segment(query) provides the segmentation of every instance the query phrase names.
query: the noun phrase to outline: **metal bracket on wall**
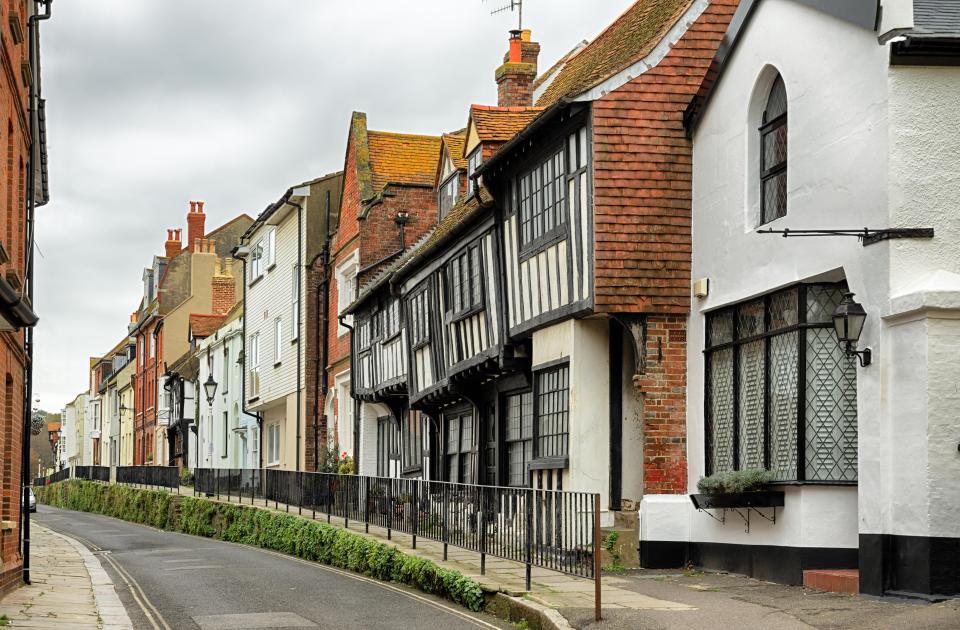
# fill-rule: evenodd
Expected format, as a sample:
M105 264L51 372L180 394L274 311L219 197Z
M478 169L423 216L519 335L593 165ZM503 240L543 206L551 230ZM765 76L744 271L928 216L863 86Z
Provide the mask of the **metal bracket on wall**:
M757 229L758 234L778 234L785 238L792 237L841 236L853 236L861 240L863 246L874 244L885 240L902 239L926 239L934 237L934 228L904 228L872 229L868 228L856 229L809 229L803 230L786 228L782 230L766 229Z
M721 509L721 516L719 517L709 511L704 509L698 508L698 511L703 513L724 525L725 519L726 508Z
M752 507L747 507L744 513L738 508L721 508L721 516L719 517L705 509L698 508L698 511L707 515L722 524L725 524L725 516L728 509L738 514L745 523L745 533L750 533L750 512L756 512L762 518L776 525L776 507L772 507L774 513L769 517L762 513L758 508Z

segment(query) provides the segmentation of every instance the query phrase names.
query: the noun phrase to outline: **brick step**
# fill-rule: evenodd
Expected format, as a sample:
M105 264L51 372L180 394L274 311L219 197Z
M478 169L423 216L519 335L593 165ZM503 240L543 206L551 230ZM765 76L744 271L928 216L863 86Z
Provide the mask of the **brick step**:
M827 569L823 570L803 570L803 583L805 587L830 592L857 594L859 590L859 571L855 569Z

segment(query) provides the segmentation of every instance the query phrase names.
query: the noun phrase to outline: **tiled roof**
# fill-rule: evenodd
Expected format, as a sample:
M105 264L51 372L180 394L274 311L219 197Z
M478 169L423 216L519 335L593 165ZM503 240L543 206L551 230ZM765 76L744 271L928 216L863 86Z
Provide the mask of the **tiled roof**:
M676 21L688 8L693 0L638 0L589 44L567 62L535 103L539 106L549 106L563 98L577 95L625 69L651 52Z
M191 314L189 323L192 335L196 338L204 338L213 334L222 324L226 318L226 315L196 314Z
M447 147L450 156L456 169L467 169L467 159L463 155L466 136L465 129L460 131L443 135L443 142Z
M532 85L534 91L547 80L553 76L557 71L565 65L567 61L578 53L590 43L585 40L581 41L546 71L540 74L534 81Z
M389 281L394 272L403 266L419 249L432 235L432 229L423 235L420 239L399 256L380 270L365 284L360 289L357 297L343 312L348 314L353 312L381 287Z
M407 184L433 186L440 146L440 137L375 131L368 131L369 152L374 191L379 192L389 183Z
M56 432L60 430L61 428L61 423L59 422L48 422L47 425L48 432Z
M470 116L481 142L507 142L523 129L538 115L544 110L540 107L501 107L477 105L471 105Z

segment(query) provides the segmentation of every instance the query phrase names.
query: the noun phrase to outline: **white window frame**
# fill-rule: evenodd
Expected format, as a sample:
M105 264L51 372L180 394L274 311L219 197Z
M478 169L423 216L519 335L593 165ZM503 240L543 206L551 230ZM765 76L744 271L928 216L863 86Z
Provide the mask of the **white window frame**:
M292 300L291 335L291 341L299 340L300 316L300 298L299 286L300 282L299 265L295 263L292 268Z
M337 311L338 315L343 315L343 311L353 302L356 297L356 278L359 268L359 257L358 252L354 252L347 260L337 267L335 272L337 283ZM338 323L338 337L341 337L349 332L349 328ZM347 315L343 318L345 322L352 325L353 321L353 315Z
M260 333L256 332L250 336L250 361L249 365L250 381L250 391L248 391L248 398L254 398L260 396L260 383L259 379L260 365Z
M277 366L282 363L282 353L283 349L282 344L282 333L283 331L282 318L277 316L274 320L274 365Z
M280 464L280 423L272 423L267 426L267 464L272 466Z
M340 451L346 451L352 455L354 447L353 440L354 402L350 392L351 388L351 371L346 371L335 376L335 383L337 402L337 417L340 447Z
M263 239L258 239L251 249L249 270L250 276L249 283L251 284L263 275L263 268L262 263L264 251L263 246Z
M268 271L274 267L276 263L276 228L272 228L268 230L265 240L266 240L265 252L266 264L266 270Z

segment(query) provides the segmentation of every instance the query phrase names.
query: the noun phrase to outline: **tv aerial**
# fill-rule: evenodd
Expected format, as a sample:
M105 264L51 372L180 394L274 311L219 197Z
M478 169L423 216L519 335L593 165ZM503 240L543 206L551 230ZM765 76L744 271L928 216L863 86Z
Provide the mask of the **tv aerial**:
M509 11L512 12L516 11L518 15L518 30L522 30L523 10L523 0L510 0L508 3L494 9L490 12L491 16Z

